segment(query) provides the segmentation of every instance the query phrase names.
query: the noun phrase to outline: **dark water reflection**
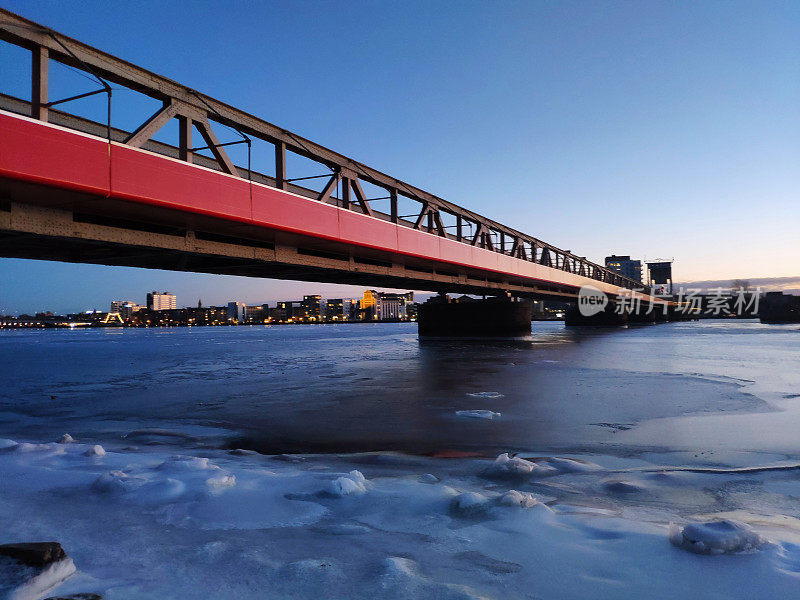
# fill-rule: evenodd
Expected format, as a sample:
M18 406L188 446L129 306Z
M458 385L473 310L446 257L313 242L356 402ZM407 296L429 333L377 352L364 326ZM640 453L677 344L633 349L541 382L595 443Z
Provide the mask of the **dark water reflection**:
M38 439L68 431L74 435L117 439L134 429L204 427L228 431L228 443L272 453L383 450L430 452L453 449L486 453L509 449L582 449L617 446L615 436L644 420L700 412L767 410L765 403L741 392L736 381L707 377L697 358L722 351L720 344L739 332L732 328L710 333L698 324L673 324L629 329L585 331L566 328L560 323L537 323L531 339L500 341L418 341L414 324L212 328L149 330L29 331L0 333L0 374L8 384L0 393L0 433L10 436L26 435ZM494 421L456 417L456 410L488 409L503 414ZM503 397L487 398L469 396L481 392L499 392ZM751 336L765 335L764 330L755 329Z

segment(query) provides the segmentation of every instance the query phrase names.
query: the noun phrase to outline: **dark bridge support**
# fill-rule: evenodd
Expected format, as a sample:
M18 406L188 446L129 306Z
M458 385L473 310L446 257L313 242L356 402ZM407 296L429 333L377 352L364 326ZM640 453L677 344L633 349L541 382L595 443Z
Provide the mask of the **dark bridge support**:
M677 312L671 305L665 312L663 304L656 303L652 306L643 303L636 310L620 314L615 302L609 302L605 307L604 311L591 316L582 315L577 304L572 304L565 314L565 325L570 326L613 326L664 323L670 321L687 320L694 317Z
M528 301L513 301L508 298L493 298L482 300L451 301L444 296L431 299L420 306L418 317L418 332L421 337L514 337L529 335L531 330L532 304Z
M632 312L628 314L627 320L628 324L646 324L659 322L665 320L665 317L660 309L654 309L648 313L646 309L639 312Z
M581 313L577 304L571 304L565 315L565 326L599 326L612 327L625 325L628 321L628 314L620 314L616 312L616 307L613 303L609 302L603 311L590 316L586 316Z

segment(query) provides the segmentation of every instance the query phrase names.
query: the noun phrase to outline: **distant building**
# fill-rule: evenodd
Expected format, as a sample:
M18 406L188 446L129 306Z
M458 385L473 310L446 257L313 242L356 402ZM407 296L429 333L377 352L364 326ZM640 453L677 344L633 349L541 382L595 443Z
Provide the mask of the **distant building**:
M244 322L246 317L245 318L246 305L241 302L229 302L227 305L227 316L229 321L240 323Z
M642 264L640 260L632 260L629 255L613 255L605 258L605 267L625 277L636 281L642 284Z
M336 320L340 321L345 320L346 316L345 315L344 306L345 300L340 298L338 299L328 299L323 303L322 314L323 318L327 320Z
M374 290L365 290L363 297L359 303L361 318L365 320L394 320L410 318L409 313L409 309L413 304L413 292L409 292L402 294L383 292L378 292Z
M363 318L368 319L374 319L374 307L376 303L376 297L379 293L374 290L365 290L362 298L359 302L359 307L361 310Z
M268 304L263 305L255 305L253 306L245 305L244 310L244 321L250 323L263 323L269 316Z
M130 301L124 301L116 300L111 302L109 313L118 313L124 321L128 321L132 319L133 314L143 308L142 306Z
M125 305L130 303L127 301L116 300L111 302L110 307L110 311L108 312L115 313L119 313Z
M321 295L305 295L301 303L302 311L302 317L308 319L319 320L321 313L320 311Z
M280 322L285 322L294 317L295 307L294 305L298 303L291 301L278 301L276 307L270 310L270 317L274 320Z
M177 307L176 296L167 292L160 293L156 291L154 291L147 294L147 309L156 311L163 310L175 310Z
M379 321L394 320L399 320L401 317L401 305L404 310L405 304L401 299L400 295L396 294L379 294L374 305L374 318Z
M173 309L156 311L143 308L135 313L131 321L131 325L144 327L153 326L184 326L207 325L224 325L229 323L227 316L227 307L189 307L181 309Z

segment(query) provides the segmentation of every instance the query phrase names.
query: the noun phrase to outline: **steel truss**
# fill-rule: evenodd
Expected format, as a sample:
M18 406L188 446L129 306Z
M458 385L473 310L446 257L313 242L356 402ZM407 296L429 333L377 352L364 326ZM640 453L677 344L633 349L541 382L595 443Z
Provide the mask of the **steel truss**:
M633 289L642 288L641 283L624 277L604 267L471 211L374 169L234 107L0 8L0 40L28 49L32 53L31 102L4 95L0 96L0 106L12 110L26 109L33 118L46 121L57 111L60 124L95 134L103 127L108 138L136 147L145 147L190 162L198 162L232 175L265 183L282 190L288 190L414 229L618 286ZM111 89L108 82L130 89L160 101L163 105L134 131L126 132L111 127ZM48 67L50 59L87 73L103 85L102 89L51 102L48 98ZM274 145L276 176L272 178L235 165L224 148L241 142L251 146L252 137ZM52 109L53 105L100 93L107 93L109 100L108 124L99 124ZM330 169L330 175L287 178L287 151L308 159ZM150 139L173 118L179 122L179 146L175 148ZM210 123L226 126L238 132L242 140L220 143ZM402 197L419 203L419 213L405 217L398 215L398 200ZM293 182L327 176L327 181L320 192L296 186ZM386 191L386 196L368 199L360 181L365 181ZM389 214L373 210L369 202L389 199ZM205 145L197 148L192 143L193 131L199 132ZM454 217L456 225L447 227L443 226L443 215ZM213 161L195 152L208 149L213 155Z

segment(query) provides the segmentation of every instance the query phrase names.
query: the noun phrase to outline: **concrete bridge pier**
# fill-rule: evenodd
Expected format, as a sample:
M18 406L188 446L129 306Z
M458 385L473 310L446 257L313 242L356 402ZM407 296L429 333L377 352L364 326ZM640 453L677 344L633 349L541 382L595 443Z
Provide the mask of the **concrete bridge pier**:
M654 323L658 322L658 316L656 313L657 309L655 309L649 313L645 310L638 312L632 312L628 314L627 319L628 324L647 324Z
M581 313L577 304L571 304L569 309L565 312L565 326L593 326L612 327L625 325L628 321L629 315L616 312L616 304L609 302L603 311L593 315L587 316Z
M444 294L430 299L419 307L418 320L418 334L423 337L519 337L531 334L532 305L530 301L513 299L509 296L492 297L481 300L463 298L458 300L449 298Z

